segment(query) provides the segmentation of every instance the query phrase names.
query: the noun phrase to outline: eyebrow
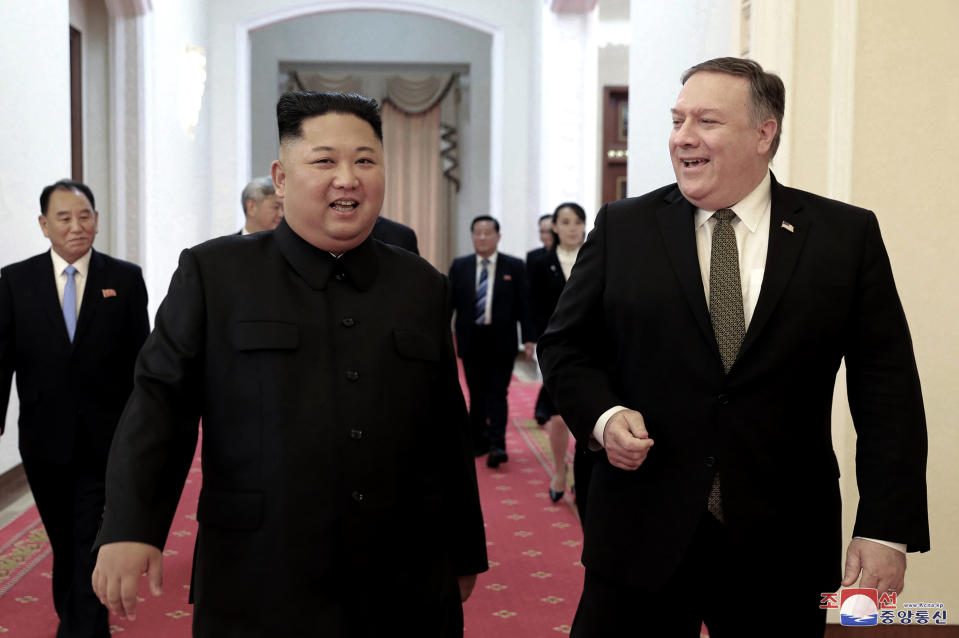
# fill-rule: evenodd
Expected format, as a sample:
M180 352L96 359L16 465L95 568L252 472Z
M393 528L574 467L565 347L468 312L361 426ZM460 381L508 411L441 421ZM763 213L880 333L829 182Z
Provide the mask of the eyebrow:
M311 148L311 151L320 152L326 152L338 150L334 147L328 146L317 146ZM368 152L375 152L375 149L373 147L365 146L359 146L361 147L356 147L355 151Z
M721 109L709 107L707 108L694 108L689 110L688 112L701 115L706 114L720 114L722 113ZM681 111L675 108L670 109L671 114L676 115L683 115L688 111Z

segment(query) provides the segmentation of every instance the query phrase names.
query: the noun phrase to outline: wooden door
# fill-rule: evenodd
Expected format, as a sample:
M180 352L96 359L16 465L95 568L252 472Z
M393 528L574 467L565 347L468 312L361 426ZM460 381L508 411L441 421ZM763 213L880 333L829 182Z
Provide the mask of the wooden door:
M602 195L603 202L610 202L626 197L626 183L628 123L628 86L605 86L604 93Z

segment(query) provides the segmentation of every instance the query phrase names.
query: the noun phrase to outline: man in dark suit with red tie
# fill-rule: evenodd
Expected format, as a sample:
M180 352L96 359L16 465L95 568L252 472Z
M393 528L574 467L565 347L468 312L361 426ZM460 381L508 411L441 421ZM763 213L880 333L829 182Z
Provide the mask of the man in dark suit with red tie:
M19 449L27 478L53 550L53 600L60 621L57 638L108 638L107 612L94 595L90 583L94 559L91 550L104 504L104 475L108 451L119 417L132 388L134 360L149 331L146 290L140 268L91 249L99 221L91 190L80 182L62 180L43 189L40 199L40 227L51 243L51 251L0 269L0 434L8 403L12 375L16 373L19 402Z
M489 452L486 465L493 468L508 460L505 438L508 411L507 392L518 351L517 325L521 333L527 359L531 359L533 351L533 330L528 311L528 291L525 263L520 259L497 251L500 235L499 222L491 216L483 215L472 220L471 231L475 254L456 258L451 265L449 276L452 288L457 352L463 363L470 399L470 415L474 452L478 456Z
M703 620L714 638L749 635L752 623L778 623L767 634L810 637L823 635L826 618L819 594L856 583L883 593L902 592L907 552L929 550L925 472L927 443L923 405L910 336L874 213L779 184L768 169L778 143L785 102L783 82L750 60L723 57L688 69L674 109L669 147L678 184L603 206L538 350L546 384L575 436L605 450L608 462L596 463L592 479L584 545L585 585L571 634L578 637L697 636ZM845 359L849 402L857 434L858 511L842 572L842 537L838 463L831 444L831 410L836 372Z
M283 94L277 105L280 150L271 172L286 209L278 228L249 237L224 237L184 250L152 332L138 358L135 387L115 436L107 472L107 498L94 583L97 592L115 613L135 618L140 577L145 571L154 594L160 590L163 545L196 448L199 419L203 420L203 484L197 511L199 525L191 593L195 637L342 636L361 638L390 635L413 613L414 634L427 638L450 638L463 635L462 602L469 596L478 574L488 568L483 520L468 437L468 418L459 384L449 322L449 286L445 277L417 255L369 237L384 198L385 174L381 119L376 101L358 95L299 91Z

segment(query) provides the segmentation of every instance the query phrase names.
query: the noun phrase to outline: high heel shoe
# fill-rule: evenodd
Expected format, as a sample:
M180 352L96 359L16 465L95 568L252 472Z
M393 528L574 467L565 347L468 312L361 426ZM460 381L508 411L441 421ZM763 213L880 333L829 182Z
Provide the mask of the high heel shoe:
M564 494L564 490L557 491L553 489L550 484L549 491L549 496L552 502L556 503L563 498ZM568 464L564 464L564 478L568 471Z

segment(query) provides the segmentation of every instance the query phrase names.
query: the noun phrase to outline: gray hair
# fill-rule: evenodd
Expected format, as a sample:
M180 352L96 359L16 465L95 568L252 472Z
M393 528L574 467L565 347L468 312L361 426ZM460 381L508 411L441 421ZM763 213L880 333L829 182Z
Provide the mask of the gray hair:
M271 176L253 178L243 189L241 196L241 204L244 215L246 215L247 207L247 202L252 201L260 202L267 196L275 194L275 189Z

